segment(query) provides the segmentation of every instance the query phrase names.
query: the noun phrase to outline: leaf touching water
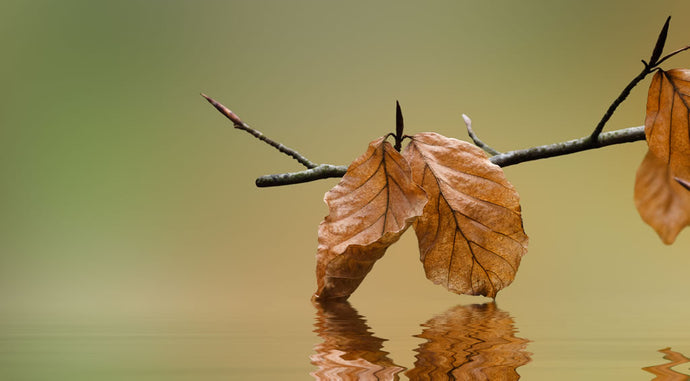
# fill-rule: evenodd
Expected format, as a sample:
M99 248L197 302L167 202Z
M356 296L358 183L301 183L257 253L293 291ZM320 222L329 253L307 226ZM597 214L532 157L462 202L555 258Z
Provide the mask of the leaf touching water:
M370 143L368 150L351 164L339 184L325 194L324 200L329 205L329 214L319 226L319 244L317 256L317 299L346 298L356 289L377 260L383 256L387 248L396 241L422 211L426 202L425 192L412 181L410 168L406 160L382 137Z
M667 71L658 71L653 78L648 94L645 132L649 150L637 172L635 187L635 204L642 219L654 228L664 243L669 244L673 243L681 229L690 224L690 191L682 185L690 183L690 70L682 69L674 69Z
M421 217L414 224L420 250L420 258L424 265L427 278L457 293L495 297L498 291L507 286L513 281L522 257L526 252L528 238L524 232L518 193L506 179L501 168L491 163L481 149L468 143L433 133L421 133L413 136L404 153L411 167L413 179L427 192L428 202Z

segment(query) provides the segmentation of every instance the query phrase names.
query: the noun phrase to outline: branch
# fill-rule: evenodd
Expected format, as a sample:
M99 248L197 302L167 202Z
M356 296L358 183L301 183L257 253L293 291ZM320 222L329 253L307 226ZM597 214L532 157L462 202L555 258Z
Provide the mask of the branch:
M605 125L619 106L627 97L633 88L648 75L658 69L661 64L668 59L682 52L690 49L690 45L676 50L663 57L661 57L666 42L671 16L669 16L666 20L659 34L648 63L643 60L644 68L622 91L609 107L595 128L590 137L592 142L597 142L599 137L602 132Z
M599 137L597 143L593 145L590 136L573 140L507 152L492 156L489 160L500 167L504 167L530 161L565 155L612 145L645 140L644 126L639 126L602 133ZM268 187L308 182L326 178L341 177L346 173L347 166L339 166L323 164L313 169L296 172L262 176L256 180L256 185L260 187Z
M462 116L467 128L468 134L475 144L476 145L481 148L485 151L493 156L501 154L500 152L494 149L479 139L477 135L474 132L472 128L472 122L470 118L466 114L462 114Z
M645 140L644 126L638 126L609 132L601 133L596 141L593 141L590 136L572 140L546 145L519 150L511 151L490 157L491 162L502 167L518 164L524 162L565 155L606 146Z
M518 164L524 162L559 156L606 146L643 140L645 141L644 126L633 127L600 134L597 140L592 140L591 136L563 142L500 153L494 150L480 140L474 133L471 127L471 119L463 114L470 135L475 143L486 150L492 150L497 153L489 158L491 162L502 167ZM260 132L250 127L235 114L226 107L207 96L202 94L215 108L233 122L234 127L248 132L260 140L270 145L301 163L309 169L297 172L283 173L262 176L256 179L255 184L259 187L267 187L296 184L313 181L321 179L342 177L347 172L347 166L340 166L328 164L316 164L310 161L296 151L266 137Z
M221 113L233 122L235 128L243 130L249 133L258 139L266 143L275 148L279 151L293 158L309 169L315 168L318 166L296 151L263 135L260 131L254 129L245 123L234 113L226 107L213 99L202 93L201 95Z
M524 162L559 156L606 146L645 140L644 126L634 127L603 133L603 128L618 107L627 97L632 89L649 74L658 69L660 64L679 53L690 49L690 45L674 51L661 58L668 32L670 20L669 15L660 33L648 63L643 60L644 68L623 90L609 107L590 136L558 143L500 153L481 141L472 129L470 118L463 114L469 136L476 145L492 155L489 159L492 163L502 167L518 164ZM268 138L242 121L239 117L226 107L205 95L200 94L205 98L221 113L233 122L235 128L241 129L298 161L309 169L299 172L285 173L262 176L256 179L256 186L263 187L286 185L307 182L326 178L341 177L346 173L347 167L328 164L315 164L296 151ZM402 133L403 125L402 114L396 101L396 149L400 151L400 143L404 137ZM690 190L690 184L681 179L676 178L679 184Z
M649 74L655 70L661 62L659 60L664 48L668 32L671 17L669 16L666 21L661 30L650 58L649 63L642 61L644 65L643 70L635 77L631 81L622 91L609 107L595 128L591 136L591 141L596 141L603 130L605 125L611 117L617 108L627 97L633 88ZM669 55L663 58L663 61L671 56Z
M591 135L589 140L596 142L600 136L605 125L611 117L617 108L627 97L630 93L632 89L650 73L655 69L653 68L646 64L645 64L644 68L623 90L609 107Z
M257 187L270 187L274 186L287 185L309 182L316 180L330 178L338 178L343 176L346 173L348 166L339 166L327 164L322 164L304 171L266 175L260 177L256 179L255 183Z
M490 157L491 162L499 166L504 167L530 161L565 155L612 145L645 140L644 126L639 126L602 133L599 137L597 144L593 144L589 136L573 140L501 153ZM268 187L308 182L327 178L342 177L346 172L348 166L338 166L327 164L321 164L315 168L303 171L262 176L256 179L256 186L261 187Z

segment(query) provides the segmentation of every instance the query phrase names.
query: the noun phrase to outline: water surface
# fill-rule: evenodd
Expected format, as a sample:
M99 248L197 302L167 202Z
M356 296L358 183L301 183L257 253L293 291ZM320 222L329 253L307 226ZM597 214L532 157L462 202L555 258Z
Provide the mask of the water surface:
M648 327L645 334L644 321L604 320L619 325L572 336L566 326L577 322L542 320L532 323L516 318L493 302L452 306L413 325L402 315L396 319L372 323L349 302L306 304L282 314L260 317L252 321L181 322L174 319L105 324L101 322L64 324L4 322L0 335L0 380L223 380L300 379L461 380L518 380L579 379L686 380L690 371L690 363L687 358L690 339L686 332ZM312 315L305 325L298 321L304 312ZM557 335L551 335L551 323L562 328ZM665 317L668 325L687 323Z

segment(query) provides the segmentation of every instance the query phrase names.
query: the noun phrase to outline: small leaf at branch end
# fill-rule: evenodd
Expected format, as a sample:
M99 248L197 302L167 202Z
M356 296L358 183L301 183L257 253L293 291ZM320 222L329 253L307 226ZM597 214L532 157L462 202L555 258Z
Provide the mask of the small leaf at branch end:
M396 140L394 148L398 151L402 150L401 149L403 137L404 129L404 122L402 113L400 105L396 99L396 133L395 140Z
M663 51L667 37L671 16L668 16L664 25L659 35L649 62L649 65L652 67L656 66L661 55Z
M425 192L412 181L410 167L404 158L382 137L370 143L368 150L351 164L339 184L325 194L324 200L329 205L329 214L319 226L319 243L317 257L317 281L318 287L315 297L319 300L339 298L347 298L358 286L377 260L383 256L387 248L396 241L422 212L426 201Z
M514 279L522 257L527 251L528 236L524 232L518 193L506 179L501 168L491 163L481 149L468 143L433 133L421 133L413 136L403 154L410 164L413 178L427 193L428 201L423 214L414 224L420 250L420 258L424 265L427 278L457 293L495 297L498 291L509 285Z
M233 112L229 109L220 103L202 93L201 95L210 103L220 112L233 122L233 124L238 125L242 125L243 123L241 119Z
M665 244L670 244L674 242L679 232L686 226L690 225L690 192L684 187L690 180L690 121L690 70L682 69L674 69L666 72L660 71L654 75L648 94L645 132L649 150L637 171L634 196L637 209L643 221L653 227Z

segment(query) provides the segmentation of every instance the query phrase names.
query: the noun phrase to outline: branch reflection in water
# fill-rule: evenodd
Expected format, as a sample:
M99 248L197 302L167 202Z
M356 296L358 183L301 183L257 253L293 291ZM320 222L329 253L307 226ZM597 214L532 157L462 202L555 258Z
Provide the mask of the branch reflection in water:
M398 374L405 369L395 364L387 357L388 353L382 350L384 339L376 337L370 332L365 320L347 301L326 301L324 302L314 302L317 312L315 333L324 341L314 347L316 354L311 356L312 364L318 367L318 370L310 374L317 380L399 380Z
M525 350L529 340L517 337L513 320L508 313L499 309L494 302L478 305L456 306L422 324L423 330L417 337L427 340L418 347L414 368L404 373L411 380L516 380L520 378L517 368L530 362L530 354ZM341 302L315 303L317 309L316 332L324 341L315 346L316 355L311 356L312 364L320 368L311 375L318 380L399 380L399 374L404 368L394 363L382 349L385 340L374 336L361 315L346 301Z

